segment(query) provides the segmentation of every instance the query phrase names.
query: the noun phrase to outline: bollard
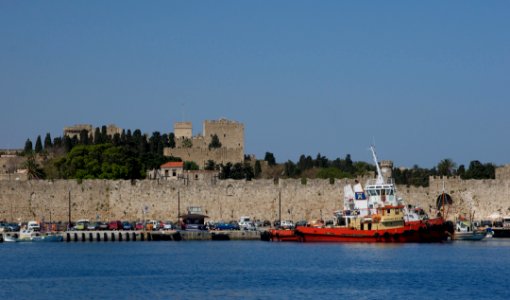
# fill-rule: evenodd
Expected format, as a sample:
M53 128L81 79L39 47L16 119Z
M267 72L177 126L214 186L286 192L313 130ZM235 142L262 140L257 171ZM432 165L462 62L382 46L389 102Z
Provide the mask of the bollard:
M133 232L132 235L132 240L135 241L136 241L136 232Z
M147 235L147 241L151 241L152 240L152 236L150 232L148 232Z
M93 233L91 232L89 232L89 241L92 242L93 242Z
M140 240L143 241L145 240L145 237L143 232L141 232L140 235Z
M106 241L104 242L108 241L108 236L106 232L103 234L104 239L103 237L103 241Z
M98 241L99 243L100 239L100 233L96 233L96 241Z
M111 234L111 240L114 241L115 241L115 236L113 232Z
M66 242L70 242L71 238L70 233L66 233Z
M76 233L74 233L74 242L77 242L78 240L78 234Z
M123 232L118 232L118 240L121 241L123 240L122 233Z
M125 236L126 240L126 241L130 241L130 239L129 232L125 234L127 235Z
M82 233L81 236L81 241L84 242L86 241L86 238L85 233Z

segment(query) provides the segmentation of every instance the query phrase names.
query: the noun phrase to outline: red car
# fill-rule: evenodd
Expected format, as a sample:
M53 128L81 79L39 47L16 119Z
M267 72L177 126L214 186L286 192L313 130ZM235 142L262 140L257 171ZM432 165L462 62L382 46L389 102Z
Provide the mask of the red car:
M108 230L122 230L123 228L122 222L118 220L116 221L110 221L108 225Z

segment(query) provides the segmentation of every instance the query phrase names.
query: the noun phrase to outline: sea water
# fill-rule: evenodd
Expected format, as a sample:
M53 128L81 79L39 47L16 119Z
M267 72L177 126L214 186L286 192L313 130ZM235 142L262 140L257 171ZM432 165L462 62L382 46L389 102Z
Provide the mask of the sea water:
M490 239L482 242L453 242L438 244L321 244L277 243L257 241L144 242L44 243L0 243L1 270L0 275L0 299L508 299L510 295L510 239Z

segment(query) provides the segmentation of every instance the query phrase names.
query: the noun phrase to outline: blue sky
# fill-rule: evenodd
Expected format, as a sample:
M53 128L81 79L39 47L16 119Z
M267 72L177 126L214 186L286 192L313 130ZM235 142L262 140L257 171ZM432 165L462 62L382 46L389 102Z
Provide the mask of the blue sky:
M273 152L278 162L297 161L301 154L316 156L319 152L331 159L351 154L353 160L370 161L369 145L375 142L380 159L392 159L396 165L432 167L445 158L451 158L458 164L468 164L472 160L502 164L510 162L510 117L510 1L500 1L230 1L0 1L0 148L22 148L25 141L50 132L53 137L61 135L64 126L87 122L96 126L113 123L123 128L140 129L145 133L173 131L173 122L185 120L193 122L195 134L200 134L203 120L226 118L245 123L245 151L262 159L266 151Z

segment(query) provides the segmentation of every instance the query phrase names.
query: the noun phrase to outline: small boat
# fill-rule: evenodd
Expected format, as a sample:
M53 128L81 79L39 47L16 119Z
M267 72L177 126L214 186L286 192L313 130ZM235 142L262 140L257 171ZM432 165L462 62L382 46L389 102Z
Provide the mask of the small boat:
M19 236L17 239L18 242L62 242L64 238L60 235L55 233L42 233L38 231L36 231L32 229L24 229L20 231Z
M463 220L459 220L456 224L456 230L453 234L452 238L454 239L452 240L463 240L476 241L483 240L487 235L487 230L479 230L474 228L471 222Z
M18 238L16 236L12 235L5 235L4 233L3 240L5 242L17 242L18 240Z

